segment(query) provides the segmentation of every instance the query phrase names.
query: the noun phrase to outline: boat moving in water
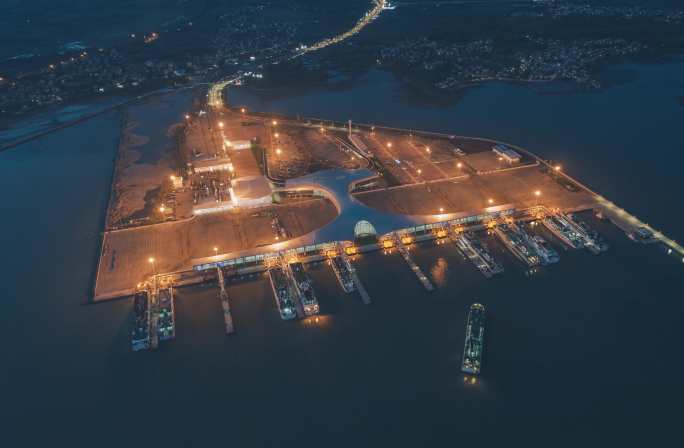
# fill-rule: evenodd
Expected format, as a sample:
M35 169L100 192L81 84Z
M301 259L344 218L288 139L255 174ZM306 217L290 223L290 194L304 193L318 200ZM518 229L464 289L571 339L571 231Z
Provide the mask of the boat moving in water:
M465 342L462 365L462 372L475 375L480 374L484 344L485 314L485 307L478 303L474 303L469 310L467 321Z

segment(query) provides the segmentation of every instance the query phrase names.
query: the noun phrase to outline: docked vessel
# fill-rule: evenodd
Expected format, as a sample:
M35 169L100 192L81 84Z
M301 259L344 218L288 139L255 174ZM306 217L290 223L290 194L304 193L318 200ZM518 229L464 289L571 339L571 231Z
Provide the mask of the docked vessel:
M542 237L537 235L533 237L533 241L535 242L537 251L540 256L542 265L546 265L550 264L557 263L560 259L558 252Z
M551 233L568 246L573 249L580 249L584 247L585 243L583 237L565 216L559 214L557 215L551 215L543 219L542 222L544 225Z
M654 243L658 241L654 234L651 230L647 228L642 226L637 228L636 230L628 234L629 238L636 242L643 243Z
M150 325L149 300L148 293L146 290L136 291L134 299L134 306L133 325L131 334L132 351L146 350L150 348Z
M305 271L302 262L295 262L290 264L290 268L292 272L295 283L295 286L299 294L301 303L304 310L304 315L309 316L314 315L319 313L319 306L312 284L311 279Z
M514 224L503 224L496 227L495 232L500 239L509 250L519 259L529 267L534 267L540 264L541 260L534 247L528 234L523 230Z
M503 272L503 267L498 263L495 260L481 243L479 239L472 232L468 232L457 235L455 239L457 246L465 256L473 262L486 278L490 278L495 274Z
M579 226L582 231L586 236L586 240L585 247L592 252L596 254L607 251L609 247L608 243L601 237L601 235L592 228L585 222L581 220L575 215L570 215L570 217L575 224Z
M355 289L351 268L346 260L339 256L335 256L330 259L330 264L344 292L349 293L353 292Z
M291 296L286 276L281 267L273 267L268 270L270 281L276 302L282 319L287 320L291 320L297 318L296 306Z
M162 341L175 338L175 308L172 288L170 286L169 288L161 289L158 294L158 298L159 302L158 307L158 321L157 332L160 340Z
M462 365L462 372L475 375L479 374L481 369L484 346L485 314L485 307L479 303L475 303L470 307L467 319L465 341Z

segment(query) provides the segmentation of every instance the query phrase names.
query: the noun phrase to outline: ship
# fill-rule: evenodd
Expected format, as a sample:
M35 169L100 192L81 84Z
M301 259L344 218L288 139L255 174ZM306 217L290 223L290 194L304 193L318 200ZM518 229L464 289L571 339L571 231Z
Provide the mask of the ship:
M569 216L573 222L579 226L586 236L586 240L585 247L595 254L607 251L609 247L608 243L603 239L599 233L592 228L584 221L580 220L575 214Z
M480 375L484 345L485 315L485 307L479 303L475 303L470 307L467 319L465 341L462 365L462 372L475 375Z
M584 239L571 222L565 216L558 214L560 215L551 215L543 219L542 222L547 229L555 236L572 249L580 249L584 247L585 243Z
M507 248L519 259L529 267L534 267L540 264L540 258L532 244L530 243L531 239L526 232L514 224L503 224L496 227L495 232Z
M159 302L158 307L158 321L157 332L160 340L163 341L173 339L175 338L175 310L173 292L171 288L166 288L159 291L158 298Z
M296 306L291 296L286 275L280 267L273 267L268 270L270 281L276 302L282 319L285 320L291 320L296 318L297 316Z
M306 316L314 315L319 313L319 306L312 284L311 279L305 271L302 262L295 262L290 264L290 268L292 272L296 288L300 296L300 300Z
M354 291L355 287L352 274L352 270L347 261L339 256L335 256L331 258L330 264L342 288L345 293L350 293Z
M533 240L536 245L537 252L540 254L542 265L546 265L555 263L559 262L560 258L558 252L542 237L537 235L533 237Z
M148 292L145 290L136 291L134 298L133 323L131 334L132 351L146 350L150 348L150 324L149 301Z
M458 235L455 239L457 246L465 256L473 262L486 278L490 278L494 275L504 271L503 267L495 261L473 232L469 232L462 234Z

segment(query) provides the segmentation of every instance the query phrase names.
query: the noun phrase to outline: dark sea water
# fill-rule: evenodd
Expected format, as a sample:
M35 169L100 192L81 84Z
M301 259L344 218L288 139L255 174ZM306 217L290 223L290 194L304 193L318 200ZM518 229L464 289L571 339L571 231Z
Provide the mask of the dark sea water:
M119 116L111 113L0 155L0 200L2 204L0 334L3 446L33 446L50 444L124 446L437 446L644 446L676 440L683 393L681 356L684 264L654 247L635 245L613 226L593 221L612 247L602 256L561 250L561 263L528 276L495 241L487 241L507 270L502 276L487 281L449 245L424 244L414 250L415 260L437 285L437 292L427 294L398 255L367 254L354 261L374 303L365 307L357 297L342 294L328 265L309 266L323 311L318 322L281 322L265 276L229 283L237 335L226 337L216 288L208 286L180 289L177 299L177 339L154 352L130 353L129 343L130 300L88 305L119 131ZM635 67L639 80L591 95L539 95L519 86L491 85L469 92L458 105L439 109L411 105L386 75L377 72L347 92L314 91L295 98L265 101L243 91L231 91L230 100L266 110L392 124L504 139L562 161L569 171L646 220L682 239L679 166L684 162L679 135L684 112L675 97L684 95L684 64ZM478 385L465 385L459 371L467 306L476 300L488 307L487 341L483 374Z

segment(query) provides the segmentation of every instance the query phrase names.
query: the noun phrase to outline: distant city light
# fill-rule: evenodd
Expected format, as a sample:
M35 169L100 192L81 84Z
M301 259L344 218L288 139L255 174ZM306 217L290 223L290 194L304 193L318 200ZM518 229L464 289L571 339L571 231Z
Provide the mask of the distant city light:
M557 165L554 167L555 171L559 171L563 168L559 165Z
M387 147L389 147L387 148L392 147L392 142L387 142Z

